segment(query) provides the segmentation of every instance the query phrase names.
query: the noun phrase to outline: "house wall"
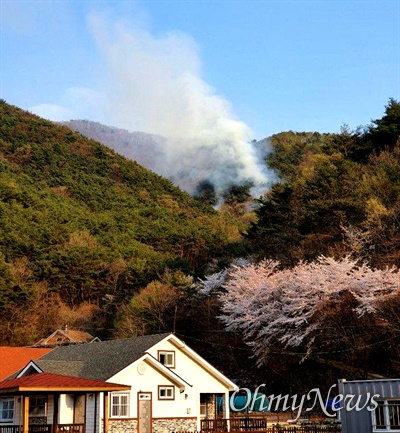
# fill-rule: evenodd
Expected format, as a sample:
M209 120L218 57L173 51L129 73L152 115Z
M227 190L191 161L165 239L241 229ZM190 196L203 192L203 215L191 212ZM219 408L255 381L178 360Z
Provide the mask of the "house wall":
M171 419L165 418L167 419L153 419L153 428L152 433L187 432L192 432L197 430L197 419L195 418L178 419L170 418Z
M58 423L61 424L72 424L73 422L74 410L74 396L71 394L61 394L59 397L59 414ZM49 417L49 423L53 422L52 421L52 415L50 419Z
M148 350L153 357L158 358L158 351L175 351L175 368L172 370L189 382L192 386L192 392L191 396L194 403L194 412L191 413L197 417L197 430L201 430L200 421L200 394L216 394L223 395L225 403L229 401L229 392L224 384L211 372L206 370L204 366L195 357L191 356L190 351L185 352L185 344L183 348L178 347L172 342L163 340ZM207 410L209 419L215 417L215 404L212 408L209 404ZM229 417L229 410L225 409L225 417Z
M186 417L191 415L195 409L196 400L193 390L188 387L184 392L180 392L180 389L168 378L156 370L149 363L141 361L133 364L122 371L109 380L111 382L125 384L133 386L130 393L130 418L138 418L138 392L149 392L152 396L152 418ZM158 385L170 386L174 386L174 400L158 400ZM146 372L141 375L138 370Z
M175 368L171 370L189 383L182 392L176 385L174 389L175 395L175 400L158 400L158 385L165 385L169 386L174 385L171 380L156 370L148 363L144 361L137 361L115 375L107 381L111 382L125 384L132 386L130 403L131 407L130 417L137 417L137 392L151 392L152 396L153 418L188 417L199 416L200 412L200 393L229 394L227 388L218 380L210 374L198 363L168 341L162 341L154 346L148 351L153 357L158 358L158 350L175 351ZM144 371L142 374L138 371Z
M207 418L212 419L216 417L216 396L214 395L207 395L206 400L206 408Z
M39 424L50 424L53 422L54 400L53 395L49 395L47 402L47 407L46 416L42 417L29 417L29 423L38 425ZM14 419L12 423L4 423L4 425L8 425L12 424L17 425L22 425L23 409L23 396L14 396Z
M47 414L46 416L47 420L47 424L52 424L53 422L54 403L54 397L53 395L49 395L47 399Z
M196 431L197 422L196 418L168 418L154 419L153 417L152 426L152 433L161 433L184 432L192 432ZM109 433L138 433L138 423L137 419L130 419L128 420L110 420L109 427Z
M15 396L14 399L14 423L15 425L19 425L23 423L21 421L22 413L22 397L18 396Z
M74 420L74 398L73 394L61 394L59 397L59 409L58 424L72 424ZM54 402L54 396L49 394L47 402L47 409L45 417L30 417L29 422L31 424L53 424ZM97 431L94 430L94 402L95 398L90 399L87 394L86 401L86 428L87 432L95 433L99 433L98 424L99 420L97 420ZM23 396L16 396L14 399L14 420L11 424L18 425L22 424L23 402Z
M116 419L110 419L110 433L135 432L138 415L138 392L149 392L152 396L152 407L153 433L166 433L170 431L191 431L200 430L200 393L225 395L225 401L229 401L229 392L225 385L212 374L204 369L203 365L170 342L163 340L148 350L148 353L158 360L158 351L175 351L175 368L171 368L179 377L187 381L188 385L182 390L166 376L157 370L145 360L138 360L107 380L110 382L123 384L132 386L130 393L130 420L122 420L118 423ZM174 386L174 400L158 400L158 385ZM215 410L210 409L209 414L215 414Z
M124 420L110 420L109 423L109 428L108 432L111 433L137 433L137 423L138 425L137 419L128 419Z
M218 379L214 377L208 372L200 364L169 341L161 341L150 349L148 351L153 357L158 358L158 350L175 351L175 369L172 369L173 371L186 380L196 389L197 393L215 393L215 394L228 392L226 388Z
M100 407L100 393L90 394L86 394L86 433L99 433L100 431L99 426L100 416L102 416L103 410L101 405Z
M400 379L395 379L391 380L378 380L352 381L339 380L338 393L343 395L348 400L351 396L355 396L352 405L356 404L358 398L360 398L360 402L358 405L360 408L364 406L362 410L346 410L346 402L340 411L340 416L342 424L342 429L343 433L367 433L372 432L372 425L373 423L372 412L368 410L369 405L364 404L373 396L376 395L375 400L379 400L379 398L400 398Z

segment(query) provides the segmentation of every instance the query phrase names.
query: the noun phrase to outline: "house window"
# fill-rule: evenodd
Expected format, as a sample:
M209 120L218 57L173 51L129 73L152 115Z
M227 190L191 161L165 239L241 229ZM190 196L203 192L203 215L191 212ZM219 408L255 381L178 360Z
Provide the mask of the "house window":
M173 351L159 351L158 354L158 358L161 363L166 366L171 368L175 368L175 352Z
M110 406L110 416L113 417L129 417L129 393L111 393Z
M202 418L206 418L207 412L207 408L205 403L200 403L200 415Z
M158 386L158 396L159 400L174 400L174 387L172 386Z
M12 422L14 417L14 398L0 398L0 422Z
M373 430L376 432L383 432L388 431L393 432L397 431L400 432L400 400L395 400L388 399L377 401L378 405L373 413Z
M29 417L42 417L46 416L47 408L47 397L38 395L39 396L31 396L29 400Z
M207 394L201 393L200 396L200 416L203 418L207 418L208 398Z

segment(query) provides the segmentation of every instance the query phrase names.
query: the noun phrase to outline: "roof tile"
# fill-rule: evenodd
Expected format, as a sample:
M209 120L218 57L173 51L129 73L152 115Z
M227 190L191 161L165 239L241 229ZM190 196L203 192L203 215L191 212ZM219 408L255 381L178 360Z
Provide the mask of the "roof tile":
M0 346L0 380L2 380L23 368L32 360L36 361L41 357L51 351L51 349L47 348L14 347Z
M0 382L0 392L4 392L11 389L28 389L45 388L50 391L60 389L60 390L74 388L81 390L88 390L86 391L94 390L99 388L107 390L108 389L128 389L131 387L124 385L120 385L103 381L70 376L48 373L38 373L13 379L4 380Z
M44 371L55 373L60 373L100 380L107 380L126 367L141 357L147 350L160 341L167 337L170 333L159 334L143 336L131 339L126 339L94 342L77 345L59 347L50 352L37 362L37 365Z

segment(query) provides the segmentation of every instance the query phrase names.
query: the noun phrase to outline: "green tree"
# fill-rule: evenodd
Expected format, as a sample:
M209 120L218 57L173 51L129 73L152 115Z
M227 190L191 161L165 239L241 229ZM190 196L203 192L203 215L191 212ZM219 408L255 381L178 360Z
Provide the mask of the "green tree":
M193 294L193 279L179 271L172 271L166 269L160 279L150 282L148 285L132 298L128 306L123 309L117 324L117 334L120 336L127 336L151 334L156 332L171 331L175 330L178 309L178 305L185 301L189 296Z

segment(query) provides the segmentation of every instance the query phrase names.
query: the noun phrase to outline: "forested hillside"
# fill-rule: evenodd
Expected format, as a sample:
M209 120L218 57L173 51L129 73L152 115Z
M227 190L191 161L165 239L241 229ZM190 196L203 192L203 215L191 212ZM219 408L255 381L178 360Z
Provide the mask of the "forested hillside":
M0 107L0 305L3 320L0 326L1 344L31 344L64 323L87 330L104 337L112 336L121 318L121 305L125 305L138 291L154 281L162 281L161 288L174 288L172 303L176 301L176 290L191 288L193 277L200 275L211 260L222 255L227 246L240 240L239 230L230 218L194 200L167 180L120 156L108 148L71 131L67 127L59 126L25 112L2 101ZM169 329L171 325L157 321L152 330ZM164 301L164 309L172 306ZM129 330L134 333L141 331L136 328Z
M340 377L353 378L400 374L399 330L400 206L400 104L391 98L382 117L353 132L345 125L340 133L284 132L271 136L266 164L276 173L276 181L253 210L246 185L232 185L219 210L207 206L207 187L202 201L191 198L167 180L118 155L110 148L2 102L0 132L0 272L1 344L31 344L64 323L109 338L172 330L229 376L250 387L265 382L272 391L305 391L310 385L328 387Z
M118 153L129 157L137 162L141 165L157 173L157 168L163 166L163 160L165 161L166 155L164 147L166 139L163 137L142 132L130 132L124 129L111 127L95 122L87 120L71 120L62 123L74 131L78 132L85 136L101 143L113 149Z
M272 149L267 159L268 165L276 171L279 179L261 201L257 212L258 219L249 232L249 260L240 262L207 277L202 289L205 299L219 303L220 315L227 331L236 333L247 342L253 356L252 377L278 392L304 392L315 386L327 389L341 377L350 379L380 377L397 377L400 373L400 139L400 103L390 99L383 117L356 131L351 131L345 126L339 134L304 133L287 132L274 135L269 139Z
M271 151L267 158L267 164L279 175L279 181L275 183L262 201L258 213L258 222L253 226L250 236L257 256L277 259L286 265L292 266L301 259L310 260L322 254L339 257L351 251L378 268L393 265L400 266L400 141L400 105L396 100L390 100L382 118L374 121L368 126L352 131L343 126L341 133L331 134L284 132L270 137Z

